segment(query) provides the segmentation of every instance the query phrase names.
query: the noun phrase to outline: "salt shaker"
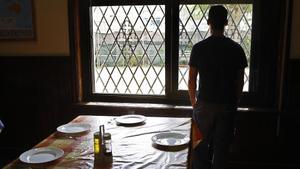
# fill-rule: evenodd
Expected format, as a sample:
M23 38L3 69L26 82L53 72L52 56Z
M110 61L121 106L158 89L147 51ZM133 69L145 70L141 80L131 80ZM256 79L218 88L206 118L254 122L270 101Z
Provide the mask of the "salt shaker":
M103 137L104 141L104 154L107 155L112 155L112 147L111 142L112 144L111 135L110 133L104 133Z

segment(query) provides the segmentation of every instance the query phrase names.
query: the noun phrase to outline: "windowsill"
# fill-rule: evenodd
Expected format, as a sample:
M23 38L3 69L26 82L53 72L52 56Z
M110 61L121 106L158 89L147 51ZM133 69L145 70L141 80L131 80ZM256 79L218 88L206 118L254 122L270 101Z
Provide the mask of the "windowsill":
M104 108L124 108L124 110L129 110L127 111L138 109L143 109L162 110L170 110L187 111L192 112L192 106L176 105L169 104L149 103L134 103L114 102L79 102L81 103L77 103L73 106L78 107L83 107L91 109ZM238 110L240 112L263 112L270 113L279 112L274 108L270 108L252 107L239 107Z
M191 106L186 106L176 105L166 104L148 103L136 103L112 102L88 102L84 103L79 103L79 105L90 106L101 106L114 107L118 107L135 108L145 108L162 109L184 109L188 110L192 108Z
M135 114L139 114L149 116L154 116L177 117L191 117L192 113L192 109L191 106L184 106L165 104L142 103L134 103L114 102L80 102L82 103L78 103L74 104L73 108L73 112L77 114L102 115L114 115Z

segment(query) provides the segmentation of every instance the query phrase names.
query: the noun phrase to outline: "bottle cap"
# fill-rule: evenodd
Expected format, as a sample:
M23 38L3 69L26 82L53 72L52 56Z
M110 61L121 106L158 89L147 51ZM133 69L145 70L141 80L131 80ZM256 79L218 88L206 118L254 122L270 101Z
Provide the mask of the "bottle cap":
M111 134L109 133L104 133L103 137L105 138L103 139L111 139Z
M95 132L94 131L94 136L98 136L99 138L99 131Z

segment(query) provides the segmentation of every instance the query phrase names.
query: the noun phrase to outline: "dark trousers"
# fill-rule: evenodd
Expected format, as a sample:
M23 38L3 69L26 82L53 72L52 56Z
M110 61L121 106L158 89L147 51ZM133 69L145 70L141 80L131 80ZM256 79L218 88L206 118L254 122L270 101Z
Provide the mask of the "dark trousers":
M227 166L229 151L230 146L233 139L234 131L234 125L236 110L236 106L228 105L224 105L207 103L199 102L193 112L193 118L200 130L203 136L202 141L194 148L193 153L193 159L192 163L193 169L225 169Z

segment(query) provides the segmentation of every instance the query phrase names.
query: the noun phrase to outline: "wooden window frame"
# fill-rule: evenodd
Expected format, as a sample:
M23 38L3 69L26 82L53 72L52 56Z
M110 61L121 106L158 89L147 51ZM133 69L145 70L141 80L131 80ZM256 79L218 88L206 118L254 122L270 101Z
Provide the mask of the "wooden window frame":
M252 34L250 73L249 92L244 92L241 101L240 106L245 107L275 107L278 99L278 84L277 80L281 70L279 60L285 56L281 56L280 41L283 35L279 32L284 28L280 25L286 20L282 15L286 9L282 6L284 2L277 0L272 1L273 8L266 8L271 4L258 0L236 0L232 1L222 0L158 0L149 1L139 0L130 0L126 1L118 0L113 1L111 0L95 1L91 1L69 0L70 41L70 45L73 67L74 97L74 102L121 102L144 103L162 103L178 105L189 105L188 95L188 91L178 91L178 35L178 29L179 12L178 8L179 4L186 3L253 3L253 9ZM134 5L166 4L165 8L166 30L165 40L166 50L165 64L166 70L166 94L162 96L123 95L95 94L92 93L91 75L90 44L89 35L90 31L89 26L89 7L92 5ZM268 19L270 16L278 19Z

